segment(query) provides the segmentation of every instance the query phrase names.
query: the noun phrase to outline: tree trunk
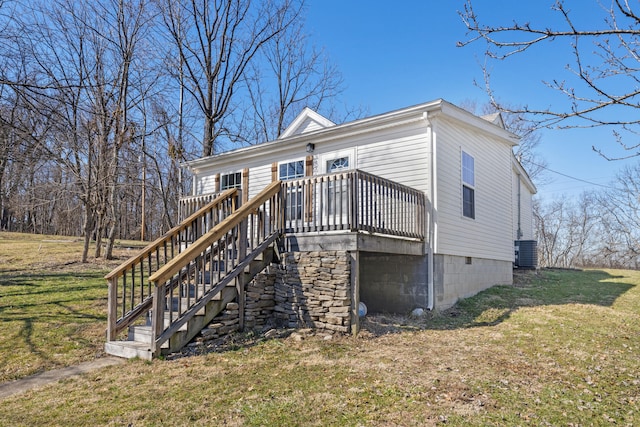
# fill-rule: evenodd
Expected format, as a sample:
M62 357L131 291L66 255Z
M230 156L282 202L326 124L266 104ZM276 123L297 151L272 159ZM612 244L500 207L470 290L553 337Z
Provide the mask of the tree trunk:
M91 214L89 213L89 209L88 205L85 205L85 216L83 228L84 234L84 243L81 261L82 263L86 263L88 259L88 255L91 237L92 227Z

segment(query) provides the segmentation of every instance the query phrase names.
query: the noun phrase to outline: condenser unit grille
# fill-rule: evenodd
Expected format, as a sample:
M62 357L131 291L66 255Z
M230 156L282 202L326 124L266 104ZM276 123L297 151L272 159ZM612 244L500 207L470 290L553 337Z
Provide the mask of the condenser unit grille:
M515 243L515 263L516 267L521 268L526 268L533 269L537 268L537 241L533 240L516 240Z

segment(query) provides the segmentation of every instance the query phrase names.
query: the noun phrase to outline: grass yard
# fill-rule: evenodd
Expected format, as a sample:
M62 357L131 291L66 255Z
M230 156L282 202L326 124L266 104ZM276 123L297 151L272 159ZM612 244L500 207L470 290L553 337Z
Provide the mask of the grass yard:
M85 264L80 263L83 242L79 239L15 233L0 232L0 382L20 378L57 367L68 366L103 355L106 320L107 287L103 276L122 261L94 260ZM124 259L130 251L120 248L115 253ZM136 241L130 244L140 246Z
M595 271L545 271L539 276L527 276L515 286L498 286L464 301L452 309L420 319L381 315L366 318L364 331L357 337L327 337L325 333L292 334L286 337L269 340L250 332L236 338L247 345L226 351L152 362L135 360L5 399L0 406L0 425L134 425L350 426L497 425L640 425L640 272L611 270ZM8 267L4 236L0 234L0 319L2 323L0 351L4 380L22 376L35 370L24 366L28 363L40 369L74 363L100 354L104 327L106 286L101 279L105 266L48 265L45 257L39 261L20 260L21 267Z

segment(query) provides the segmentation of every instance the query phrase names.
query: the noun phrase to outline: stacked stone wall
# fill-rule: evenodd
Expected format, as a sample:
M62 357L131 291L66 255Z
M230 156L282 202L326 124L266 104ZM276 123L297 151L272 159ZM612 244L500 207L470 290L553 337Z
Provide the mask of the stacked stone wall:
M220 337L239 330L239 305L235 301L227 304L225 309L219 315L215 317L209 325L201 331L199 335L196 339L196 342L201 342L216 339Z
M275 304L275 291L274 284L276 277L275 271L277 267L271 266L267 267L265 271L258 274L246 287L245 300L245 322L244 324L246 328L255 328L264 326L270 323L273 319Z
M293 252L285 253L281 264L273 264L259 274L247 285L245 295L245 328L252 329L259 328L275 324L291 328L314 328L346 333L350 331L351 311L350 259L347 251L317 251L315 252ZM202 342L220 338L239 329L239 307L237 301L227 304L226 309L213 319L209 326L202 330L195 342Z
M283 326L296 328L307 327L343 332L350 332L351 301L350 282L350 259L347 251L314 251L312 252L290 252L286 253L282 264L276 272L275 287L275 313L276 321Z

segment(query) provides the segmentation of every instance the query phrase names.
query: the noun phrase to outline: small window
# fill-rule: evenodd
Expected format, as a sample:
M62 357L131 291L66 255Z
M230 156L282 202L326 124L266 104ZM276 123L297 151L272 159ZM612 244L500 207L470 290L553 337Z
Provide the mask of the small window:
M234 188L241 188L242 184L242 177L241 172L232 173L223 175L221 177L220 185L220 189L223 190Z
M466 257L465 260L465 264L468 265L472 265L472 257Z
M475 175L474 158L470 155L463 151L462 154L462 173L463 183L464 183L471 187L475 187Z
M301 160L297 161L285 163L280 164L279 169L279 180L290 180L304 177L304 162Z
M349 169L349 158L350 157L346 156L327 161L327 172L330 173Z
M462 154L462 198L463 216L468 218L475 219L475 169L474 158L470 155L463 151Z
M474 189L470 188L463 184L463 215L468 218L475 219L475 193Z

